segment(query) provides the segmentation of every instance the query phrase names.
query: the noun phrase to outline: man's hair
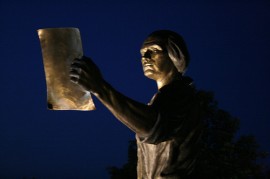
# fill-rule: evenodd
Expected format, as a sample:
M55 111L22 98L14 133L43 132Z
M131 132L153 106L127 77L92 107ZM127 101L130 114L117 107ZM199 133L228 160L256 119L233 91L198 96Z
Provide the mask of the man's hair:
M174 64L177 69L180 73L184 73L189 65L190 59L189 53L185 42L182 36L175 32L168 30L159 30L151 33L148 37L156 37L160 38L164 43L165 41L165 47L167 51L168 55Z

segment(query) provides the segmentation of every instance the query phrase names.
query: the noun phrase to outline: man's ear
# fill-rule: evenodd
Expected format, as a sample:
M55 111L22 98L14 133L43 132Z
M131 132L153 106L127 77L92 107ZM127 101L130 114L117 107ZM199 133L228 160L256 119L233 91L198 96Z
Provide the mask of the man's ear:
M182 51L181 50L175 43L172 39L168 38L168 44L167 48L168 54L170 58L174 64L178 71L178 72L183 73L184 73L187 64L186 63L185 57Z
M179 67L178 71L181 73L184 73L186 69L186 62L184 58L181 58L179 62Z

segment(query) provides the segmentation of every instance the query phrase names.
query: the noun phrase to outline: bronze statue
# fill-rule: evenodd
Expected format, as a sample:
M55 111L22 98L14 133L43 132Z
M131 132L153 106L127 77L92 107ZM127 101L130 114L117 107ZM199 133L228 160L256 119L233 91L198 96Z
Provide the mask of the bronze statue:
M111 111L113 115L129 128L136 133L136 137L138 149L138 160L137 171L138 179L181 179L192 178L196 164L197 157L199 153L200 138L202 131L202 123L200 119L199 104L196 98L196 94L190 78L183 75L189 63L189 56L187 48L181 36L174 32L167 30L160 30L150 34L144 42L140 51L142 58L143 71L145 76L156 81L158 90L148 105L135 101L125 96L117 91L108 83L103 78L98 68L91 59L84 57L75 60L71 67L70 77L71 81L79 85L94 95Z

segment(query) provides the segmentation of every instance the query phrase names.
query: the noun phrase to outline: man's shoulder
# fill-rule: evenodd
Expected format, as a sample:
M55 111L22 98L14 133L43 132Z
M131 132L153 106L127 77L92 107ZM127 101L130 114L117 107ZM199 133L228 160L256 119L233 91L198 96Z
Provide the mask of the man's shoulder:
M183 77L182 77L173 81L169 84L160 89L160 93L164 94L165 95L173 96L177 96L189 93L193 93L195 92L195 88L193 84L193 80L189 77L185 77L187 76Z
M153 101L152 106L165 111L170 111L170 112L174 111L178 111L179 108L183 108L183 106L190 106L190 104L194 101L195 93L195 89L192 85L191 80L185 79L179 79L181 80L176 80L171 83L168 85L164 86L156 96L154 100Z

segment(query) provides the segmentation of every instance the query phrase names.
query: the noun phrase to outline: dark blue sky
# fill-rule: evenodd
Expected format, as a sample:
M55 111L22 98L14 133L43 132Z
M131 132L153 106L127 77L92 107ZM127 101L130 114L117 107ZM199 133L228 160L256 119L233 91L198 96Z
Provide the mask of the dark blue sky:
M156 84L143 76L141 67L139 50L142 42L149 33L158 29L171 29L183 35L188 45L191 56L191 63L187 74L193 78L199 89L214 91L220 107L241 120L239 134L251 134L255 135L263 150L270 151L270 115L269 111L270 101L270 49L270 0L230 1L182 1L177 0L165 1L158 0L152 1L121 2L117 1L89 1L85 0L69 1L47 0L43 2L0 0L0 20L1 28L0 32L1 64L0 76L1 80L0 129L0 178L10 179L35 176L39 179L60 179L108 178L106 167L112 165L120 166L126 162L128 141L134 139L134 134L117 120L95 99L97 110L89 112L65 111L50 111L46 109L46 87L40 46L36 30L40 28L53 27L76 27L80 29L83 44L84 54L92 57L103 73L104 78L118 90L126 95L146 104L156 91Z

